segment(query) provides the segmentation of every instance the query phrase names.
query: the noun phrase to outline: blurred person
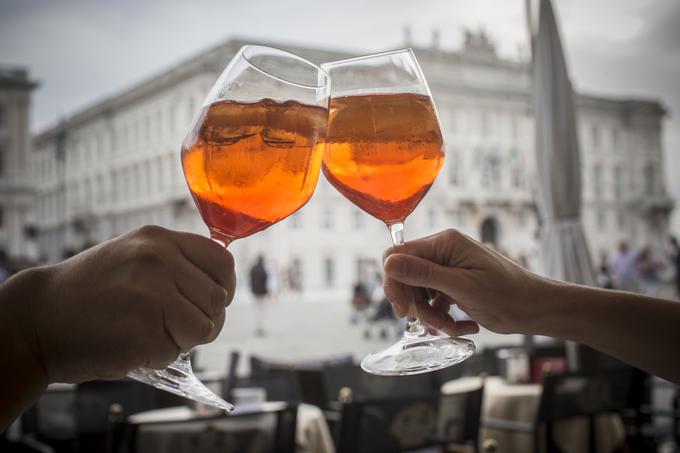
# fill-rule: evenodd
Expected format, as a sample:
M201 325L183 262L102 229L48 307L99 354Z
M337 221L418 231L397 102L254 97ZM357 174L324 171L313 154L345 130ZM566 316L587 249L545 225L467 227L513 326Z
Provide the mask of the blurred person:
M671 247L671 252L670 257L672 265L674 270L674 274L675 292L676 298L680 299L680 245L675 237L671 236L669 240Z
M417 316L427 325L452 336L477 333L480 325L494 332L550 336L585 344L662 378L680 384L680 361L675 359L680 341L680 303L621 291L613 291L556 281L531 273L494 251L456 230L449 230L388 249L385 253L385 292L399 316ZM449 306L456 302L473 320L457 321L448 314ZM430 304L424 302L424 288L436 291L436 296Z
M662 266L660 262L654 259L649 248L650 247L644 247L638 254L636 265L636 271L639 278L639 287L642 293L650 296L654 296L658 295L660 282L659 275L659 271Z
M638 290L636 266L637 262L637 254L631 249L626 241L620 241L618 251L611 263L611 272L615 288L625 291L637 292Z
M350 323L354 325L358 322L361 315L362 315L369 305L369 296L365 286L362 282L358 282L353 285L351 303L352 309L352 313L350 317Z
M90 380L123 378L132 368L143 367L161 369L176 359L180 351L186 351L197 345L210 342L218 335L225 321L225 308L231 303L236 282L233 257L222 247L207 238L188 233L176 232L153 226L147 226L101 244L58 264L28 269L13 276L0 286L0 342L3 346L3 359L10 368L0 375L0 432L35 401L51 382L79 383Z
M251 268L249 273L250 279L250 287L254 297L255 317L255 335L261 337L265 335L265 316L268 291L268 284L269 276L264 264L264 256L261 254L257 257L256 262Z
M601 253L600 264L598 268L598 272L596 277L596 281L599 287L606 289L614 289L614 286L609 265L609 261L608 257L606 253Z

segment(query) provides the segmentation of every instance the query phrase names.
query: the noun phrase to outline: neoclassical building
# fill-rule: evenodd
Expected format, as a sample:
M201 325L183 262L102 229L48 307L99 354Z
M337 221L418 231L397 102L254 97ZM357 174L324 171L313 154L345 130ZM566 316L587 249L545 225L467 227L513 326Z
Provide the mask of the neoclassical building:
M35 231L31 226L32 209L34 205L33 190L34 182L30 176L31 155L30 150L29 119L31 92L36 86L25 69L0 66L0 249L7 258L16 261L32 260L36 258L34 235Z
M93 104L34 137L30 166L34 196L34 216L39 254L50 261L147 223L206 234L206 229L196 211L181 173L179 148L187 128L217 76L244 42L233 39L109 98ZM513 258L525 254L532 266L541 269L536 238L538 223L535 209L533 121L529 96L530 78L528 63L501 59L484 35L467 34L464 47L455 53L434 46L414 49L432 90L447 144L447 163L426 198L406 222L407 240L453 226L485 241L492 242ZM656 100L612 99L580 94L577 103L583 171L584 224L593 256L612 251L621 239L635 246L652 245L658 249L666 236L672 203L665 190L662 171L661 126L665 111ZM347 290L357 279L364 278L390 242L385 227L343 198L321 177L314 197L300 212L256 236L231 244L242 277L258 253L264 253L282 280L290 276L308 297L320 297L329 291ZM345 58L347 54L319 49L282 46L317 63Z

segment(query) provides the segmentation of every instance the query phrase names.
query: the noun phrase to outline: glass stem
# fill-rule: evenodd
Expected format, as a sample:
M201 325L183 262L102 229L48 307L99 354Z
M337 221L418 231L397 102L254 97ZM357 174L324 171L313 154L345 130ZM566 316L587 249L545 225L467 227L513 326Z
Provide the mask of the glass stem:
M418 337L426 334L426 331L417 317L413 317L407 316L406 321L406 325L404 333L404 337ZM399 222L388 225L393 245L396 246L402 245L405 243L403 233L404 227L403 222ZM411 313L416 310L410 310ZM412 304L416 303L414 300Z

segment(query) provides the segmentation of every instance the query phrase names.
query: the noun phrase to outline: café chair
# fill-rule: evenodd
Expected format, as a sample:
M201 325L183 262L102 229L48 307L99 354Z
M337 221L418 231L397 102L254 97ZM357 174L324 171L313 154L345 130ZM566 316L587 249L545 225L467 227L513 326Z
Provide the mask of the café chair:
M522 433L533 437L533 452L559 453L560 449L554 441L553 434L556 422L582 417L588 418L588 452L595 452L597 436L595 425L595 417L602 414L619 413L626 407L632 383L633 375L630 370L586 375L548 375L544 377L543 388L536 417L533 422L488 418L482 423L485 428ZM545 432L545 449L542 448L542 432Z
M364 453L399 452L437 446L441 446L443 442L438 438L437 427L437 419L439 407L439 396L433 395L426 398L418 397L362 400L343 403L340 410L341 418L338 427L336 446L337 453Z
M232 389L253 387L265 389L266 401L280 401L297 404L301 403L301 392L294 370L278 370L276 371L271 371L267 374L244 377L236 380ZM234 401L233 397L229 400Z
M269 361L252 355L250 359L251 371L251 376L258 377L267 374L279 373L281 374L285 371L292 372L298 388L300 401L306 403L314 405L322 409L326 409L326 394L323 381L323 370L328 367L347 365L353 364L353 357L350 355L342 355L321 360L312 360L289 363Z
M110 441L110 422L109 418L112 405L118 407L123 416L158 408L155 388L132 380L105 381L101 380L78 384L76 388L74 409L76 425L78 451L106 451L107 445Z
M74 410L75 406L75 386L61 386L51 387L41 395L34 405L21 416L21 435L22 443L26 443L31 445L38 450L43 447L36 446L35 443L48 445L58 451L68 451L76 449L77 430ZM0 451L11 451L10 447L0 448Z
M123 421L121 427L115 431L119 433L111 453L163 453L168 450L177 453L240 453L244 452L259 453L279 452L284 453L296 453L297 406L280 402L278 403L265 403L238 408L228 415L221 412L213 415L205 414L193 414L189 416L155 421L142 418L149 414L138 414Z
M478 443L484 391L484 377L479 388L465 392L441 395L438 417L438 438L444 442L443 451L452 453L469 452L475 452L479 451Z
M323 369L323 386L325 394L325 398L328 403L337 402L339 393L342 388L347 388L351 389L354 400L373 399L388 399L394 397L424 397L439 394L439 386L434 373L426 373L408 376L381 376L370 374L364 371L357 365L342 365L330 366Z

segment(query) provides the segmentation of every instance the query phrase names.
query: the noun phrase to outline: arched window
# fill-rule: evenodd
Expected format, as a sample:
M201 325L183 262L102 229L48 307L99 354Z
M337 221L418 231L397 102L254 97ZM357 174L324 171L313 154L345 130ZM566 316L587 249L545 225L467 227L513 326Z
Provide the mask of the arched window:
M482 222L480 230L480 234L481 242L487 244L491 244L495 247L498 247L499 239L499 234L498 221L493 217L488 217Z

